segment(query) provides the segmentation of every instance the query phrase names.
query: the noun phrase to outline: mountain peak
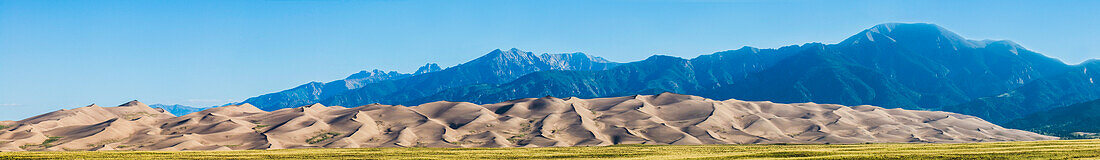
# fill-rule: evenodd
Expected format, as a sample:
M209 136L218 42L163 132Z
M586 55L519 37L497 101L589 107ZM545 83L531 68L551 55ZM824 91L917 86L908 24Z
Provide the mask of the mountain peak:
M752 47L750 46L744 46L741 48L736 50L741 50L748 51L754 53L759 52L759 48Z
M575 52L573 53L568 53L554 54L544 53L539 55L539 58L544 59L542 60L547 61L550 63L555 63L561 61L572 61L576 62L583 61L588 61L598 63L613 63L601 57L589 55L581 52Z
M442 70L440 66L439 68L439 65L435 63L428 63L423 66L418 68L416 72L413 73L416 75L433 72Z
M644 60L639 62L646 63L665 63L669 62L684 63L688 60L680 57L679 57L667 55L655 54L657 55L652 55L648 57Z
M373 77L391 74L399 74L394 71L387 72L382 70L377 69L373 69L373 70L368 72L364 70L357 73L353 74L346 78L344 79L357 79Z
M934 24L926 23L885 23L883 24L879 24L867 29L869 31L886 34L913 34L909 32L937 33L944 32L955 34L949 31L944 28Z
M958 46L974 47L978 45L962 37L957 34L937 25L928 23L885 23L876 25L857 34L852 36L840 43L840 45L853 45L868 44L889 43L910 44L939 44L944 45L948 44Z
M506 50L496 49L483 56L478 58L472 61L501 61L522 60L531 60L535 58L534 54L530 52L526 52L515 48L510 48L512 49Z

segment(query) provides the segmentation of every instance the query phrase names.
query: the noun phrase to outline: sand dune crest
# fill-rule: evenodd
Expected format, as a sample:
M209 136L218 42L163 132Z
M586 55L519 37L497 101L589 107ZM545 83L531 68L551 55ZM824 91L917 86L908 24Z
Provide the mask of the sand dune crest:
M618 144L671 144L678 145L701 144L798 143L941 143L1048 140L1056 138L1023 131L1003 128L972 116L943 112L886 109L872 106L847 106L808 103L786 104L732 100L716 101L695 96L664 93L665 94L590 99L545 97L520 99L493 104L480 105L463 102L436 102L410 107L375 104L349 108L316 104L267 112L248 104L219 107L177 117L134 101L115 107L90 106L53 112L19 121L1 121L0 125L9 126L0 131L0 151L56 150L229 150L252 149L394 147L538 147L561 146L600 146Z

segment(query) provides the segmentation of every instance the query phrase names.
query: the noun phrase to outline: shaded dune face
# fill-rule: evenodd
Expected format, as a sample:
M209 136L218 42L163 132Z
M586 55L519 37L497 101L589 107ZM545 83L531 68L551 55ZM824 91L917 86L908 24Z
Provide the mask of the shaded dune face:
M972 142L1050 140L1057 138L1018 130L1003 128L972 116L943 112L886 109L872 106L847 106L808 103L786 104L732 100L716 101L695 96L664 93L665 94L589 99L544 97L520 99L493 104L480 105L463 102L435 102L411 107L374 104L351 108L316 104L267 112L247 104L219 107L177 117L135 101L119 107L103 107L93 106L54 112L20 121L3 123L12 126L0 132L0 151L51 150L230 150L253 149L395 147L539 147L562 146L601 146L619 144L670 144L677 145L712 144L829 143L953 143Z

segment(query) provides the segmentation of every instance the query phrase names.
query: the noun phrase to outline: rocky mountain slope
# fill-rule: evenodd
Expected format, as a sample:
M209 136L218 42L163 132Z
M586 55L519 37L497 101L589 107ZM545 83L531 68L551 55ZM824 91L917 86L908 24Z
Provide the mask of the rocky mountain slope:
M405 74L392 71L388 72L377 70L370 72L365 71L352 75L345 79L326 83L315 82L307 83L291 89L250 98L242 102L262 106L260 109L270 111L285 108L289 108L321 102L325 104L348 105L354 105L374 103L398 103L427 96L444 89L459 86L475 84L495 84L507 82L526 74L539 71L558 70L604 70L620 65L602 58L579 53L555 54L537 54L523 51L514 48L509 50L495 50L479 58L444 70L436 63L429 63L421 67L412 74Z
M433 63L429 63L421 67L413 74L399 73L395 71L388 72L379 70L363 71L353 74L344 79L334 81L326 83L316 82L312 82L298 86L294 88L250 98L242 102L252 104L268 107L262 109L273 110L316 103L323 99L329 98L333 96L350 90L359 88L367 84L390 80L399 79L421 74L437 71L439 70L439 65Z
M1040 96L1029 100L1023 100L1023 90L1066 86L1026 87L1033 82L1047 82L1077 80L1070 76L1063 80L1038 80L1080 70L1080 66L1069 66L1057 60L1026 49L1014 42L1002 40L969 40L935 24L915 23L888 23L874 26L849 37L837 44L812 43L769 49L747 47L705 55L690 59L657 55L641 61L623 64L609 62L601 58L580 53L564 54L535 54L518 50L495 50L475 60L439 71L345 87L327 92L325 84L313 83L283 92L256 97L245 101L267 111L316 103L328 105L356 106L374 103L412 105L444 100L484 104L519 98L548 96L592 98L668 92L697 95L715 99L736 99L790 103L810 102L849 105L871 105L909 109L950 111L975 115L996 123L1006 122L1027 114L1098 98L1092 93L1100 93L1100 89L1076 87L1072 90L1047 89L1034 94L1071 96L1066 102ZM995 98L1003 94L1015 95L1013 99ZM421 69L429 70L434 67L427 65ZM1030 104L1020 106L1010 104Z
M878 25L852 36L838 44L813 43L783 47L778 49L759 49L750 47L687 59L667 56L653 56L645 60L602 71L556 71L536 72L504 84L482 84L451 88L427 97L401 104L411 105L441 100L486 103L516 98L546 96L588 98L669 92L690 94L717 99L737 99L793 103L808 102L850 105L873 105L911 109L934 110L967 102L973 99L1003 93L1040 78L1065 72L1071 67L1059 61L1025 49L1010 41L968 40L934 24L913 24L891 23Z
M0 151L55 150L226 150L249 149L393 147L508 147L595 146L618 144L745 144L768 143L936 143L1047 140L1056 138L1019 130L1003 128L972 116L944 112L892 109L870 106L848 106L808 103L787 104L733 100L717 101L695 96L664 93L657 95L645 95L592 99L543 97L520 99L484 105L462 102L434 102L410 107L374 104L351 108L316 104L267 112L248 104L224 106L178 117L135 101L116 107L91 106L53 112L19 121L3 123L9 128L0 130Z
M761 72L740 84L729 85L714 92L714 98L732 98L752 100L768 100L782 102L806 102L833 103L853 105L866 104L915 109L936 109L969 101L975 98L998 94L1016 88L1041 77L1058 74L1069 67L1058 60L1025 49L1009 41L982 41L968 40L944 28L930 24L909 24L891 23L877 25L851 37L838 44L821 46L784 60L774 67Z
M481 103L489 103L525 97L540 97L549 95L559 97L581 97L586 98L633 95L638 94L656 94L664 92L685 93L697 93L743 80L752 74L773 66L777 62L806 49L802 46L789 46L777 49L761 49L746 47L736 50L721 52L689 60L676 57L656 55L641 61L629 63L608 70L594 71L551 71L531 73L511 82L497 85L491 84L480 84L448 89L430 96L400 104L413 105L442 100Z
M1100 81L1100 61L1091 60L1082 63L1062 73L1041 78L1015 89L994 95L978 98L966 103L942 108L941 110L977 116L998 124L1008 122L1035 113L1079 103L1100 99L1100 86L1095 82Z
M259 96L246 99L243 103L257 104L265 106L271 106L270 110L281 109L281 106L297 106L315 103L320 100L349 90L357 88L363 85L380 81L392 79L403 78L410 76L409 74L404 74L393 71L387 72L379 70L374 70L370 72L362 71L352 75L344 79L326 83L316 82L312 82L279 92L266 94Z
M1018 128L1043 134L1075 139L1080 138L1100 138L1100 100L1093 100L1087 102L1070 105L1066 107L1057 108L1046 111L1034 113L1016 120L1006 123L1006 127Z
M579 53L555 54L535 54L531 52L527 52L513 48L509 50L494 50L483 56L465 63L436 72L414 76L407 78L370 84L332 97L319 102L328 105L360 106L373 103L394 104L399 104L429 96L443 90L455 87L482 84L497 84L509 82L527 74L540 71L583 71L604 70L616 67L619 63L610 62L602 58Z

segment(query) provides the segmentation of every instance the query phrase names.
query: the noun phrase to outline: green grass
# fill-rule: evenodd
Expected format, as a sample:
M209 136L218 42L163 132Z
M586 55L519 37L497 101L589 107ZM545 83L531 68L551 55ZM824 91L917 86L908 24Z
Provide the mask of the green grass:
M58 141L63 137L57 136L48 136L46 140L45 140L40 144L27 144L19 147L25 150L40 150L55 146L51 143Z
M255 132L260 133L262 133L264 128L268 127L270 125L258 125L252 128Z
M314 136L306 140L306 142L310 144L314 144L326 141L327 140L335 137L341 135L340 133L332 132L325 132Z
M620 145L600 147L555 147L533 148L366 148L344 149L293 149L271 150L209 151L92 151L32 152L0 152L0 159L555 159L559 158L566 159L838 159L1025 159L1100 159L1100 140L1090 140L1072 140L1015 142L944 144L854 144L808 145L793 144L777 145Z
M43 142L41 143L45 144L48 144L54 142L55 142L61 139L63 137L57 136L50 136Z

